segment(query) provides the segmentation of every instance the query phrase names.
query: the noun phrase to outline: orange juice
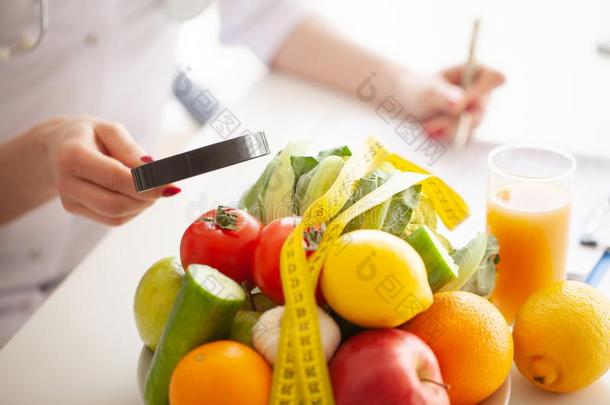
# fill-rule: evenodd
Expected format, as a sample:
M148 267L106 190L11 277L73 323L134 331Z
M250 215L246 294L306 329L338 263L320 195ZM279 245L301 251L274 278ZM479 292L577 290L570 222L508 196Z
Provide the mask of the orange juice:
M566 261L569 231L570 205L570 196L568 192L545 184L529 183L506 184L495 190L490 190L488 202L487 221L488 231L497 237L500 248L500 261L497 268L496 286L490 300L500 309L508 322L512 323L518 309L528 296L546 284L566 277Z

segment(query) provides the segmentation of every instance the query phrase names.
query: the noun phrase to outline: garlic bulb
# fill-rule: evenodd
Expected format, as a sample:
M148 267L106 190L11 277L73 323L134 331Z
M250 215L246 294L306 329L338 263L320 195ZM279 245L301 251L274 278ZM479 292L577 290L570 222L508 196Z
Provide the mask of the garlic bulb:
M278 306L263 313L259 320L254 326L252 332L253 345L256 349L269 363L274 364L275 362L279 345L281 326L281 320L285 310L284 306ZM340 331L338 326L334 320L326 313L321 308L317 307L322 343L326 360L330 361L340 342Z

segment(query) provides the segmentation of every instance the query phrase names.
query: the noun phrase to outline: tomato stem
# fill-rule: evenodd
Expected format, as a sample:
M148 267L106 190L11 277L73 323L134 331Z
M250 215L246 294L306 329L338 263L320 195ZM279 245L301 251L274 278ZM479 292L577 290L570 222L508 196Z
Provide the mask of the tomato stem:
M322 236L325 230L325 224L321 224L323 225L308 227L304 232L304 239L305 245L304 247L306 251L313 251L317 250L322 238Z
M205 222L209 222L222 229L227 230L237 230L238 228L237 221L238 223L238 215L232 212L233 208L228 207L220 205L217 209L214 217L202 217L201 220Z

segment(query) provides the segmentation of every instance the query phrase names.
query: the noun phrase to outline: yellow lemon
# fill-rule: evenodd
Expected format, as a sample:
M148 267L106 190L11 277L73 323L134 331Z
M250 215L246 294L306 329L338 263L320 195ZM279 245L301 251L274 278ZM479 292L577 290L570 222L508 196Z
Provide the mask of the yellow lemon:
M407 243L401 239L388 233L376 230L357 230L344 235L332 245L325 261L321 279L322 292L329 305L341 316L349 321L363 327L391 328L400 325L426 309L432 304L433 298L423 261L414 249Z
M574 281L563 281L552 284L537 291L526 300L516 316L513 333L515 348L515 362L520 372L534 385L544 390L555 392L572 392L588 386L604 374L610 366L610 300L598 291L586 284Z

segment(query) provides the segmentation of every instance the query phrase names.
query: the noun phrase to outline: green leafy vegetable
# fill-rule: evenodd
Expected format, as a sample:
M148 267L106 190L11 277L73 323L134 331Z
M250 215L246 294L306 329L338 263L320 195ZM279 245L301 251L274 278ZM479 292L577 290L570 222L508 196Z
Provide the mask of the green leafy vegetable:
M309 172L316 167L319 163L318 159L310 156L291 156L290 159L292 168L294 172L295 178L295 183L297 183L299 178L303 175Z
M348 146L343 146L326 150L322 151L319 152L318 157L317 155L318 160L321 160L328 156L351 157L352 153Z
M499 246L496 238L492 235L487 236L487 244L484 256L477 269L470 279L461 287L461 291L468 291L484 297L488 297L494 289L496 276L496 266L499 261Z
M499 250L496 238L494 236L480 233L463 248L450 252L451 256L459 267L457 279L450 282L440 289L440 291L454 291L459 290L468 291L483 296L488 296L494 288L496 271L495 266L498 262L498 254Z
M411 222L408 227L408 231L409 233L413 231L418 228L422 225L425 225L432 230L436 230L437 224L437 215L428 197L423 193L422 193L420 197L419 202L413 214Z
M295 174L291 165L291 156L303 155L308 146L308 142L290 142L282 151L278 157L277 167L273 174L270 178L263 199L263 222L266 224L276 219L289 216L294 215L293 195L295 180Z
M397 236L401 236L412 219L414 213L419 204L421 191L421 185L415 185L389 198L382 203L368 210L352 220L346 227L344 232L349 232L358 229L379 229L393 234ZM345 210L363 197L382 185L392 176L397 172L393 165L385 162L382 166L374 170L366 176L358 180L355 187L355 190L342 209L341 212Z
M406 227L402 236L403 238L409 235L422 225L426 225L437 238L449 251L454 250L449 240L437 231L436 228L438 223L437 214L432 205L429 198L422 192L420 196L420 199L418 204L412 215L411 222Z
M301 216L312 203L328 191L338 176L343 167L345 162L343 158L335 155L330 155L322 159L318 165L308 172L300 177L297 182L294 196L295 208L297 213Z
M321 151L316 157L304 155L307 147L307 142L291 142L269 163L254 185L245 192L240 201L240 208L245 209L264 223L267 223L277 218L293 215L302 212L300 205L309 204L327 191L335 180L346 158L351 156L351 150L346 146ZM327 164L323 170L317 171L321 163L329 157L334 157ZM299 195L299 202L295 204L295 195ZM315 181L308 187L315 174Z
M392 198L381 230L392 234L396 236L401 236L410 222L414 212L420 201L421 189L421 185L418 184L407 189L399 193L395 194Z
M263 217L263 197L269 184L269 180L276 169L279 154L268 164L263 172L254 185L249 188L240 200L239 204L240 208L247 210L248 212L262 221Z
M242 198L240 202L240 206L245 209L264 223L268 223L277 218L294 215L293 196L295 181L295 173L291 163L291 156L300 156L304 154L307 147L307 142L291 142L281 151L267 167L254 186L249 189Z
M344 211L354 204L359 200L380 186L387 181L396 169L390 163L385 163L379 168L374 170L366 176L359 179L356 183L354 192L343 207L340 212ZM380 229L385 220L389 206L391 202L391 197L382 203L364 212L355 218L351 220L345 228L344 233L359 229Z
M439 291L453 291L460 290L473 275L476 272L484 257L487 245L487 235L484 233L478 233L477 236L462 248L451 252L450 255L458 266L458 277L441 288Z

